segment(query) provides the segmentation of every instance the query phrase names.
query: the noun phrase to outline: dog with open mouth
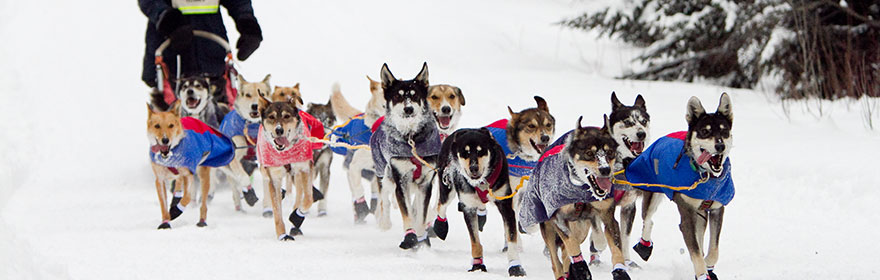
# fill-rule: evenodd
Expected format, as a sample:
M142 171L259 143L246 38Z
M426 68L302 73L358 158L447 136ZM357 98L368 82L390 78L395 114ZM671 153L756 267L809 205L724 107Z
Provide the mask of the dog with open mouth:
M645 100L641 94L637 95L632 106L624 105L618 98L616 92L611 93L611 112L609 116L609 130L612 137L618 144L616 170L624 170L637 156L641 154L650 138L650 116L647 111ZM616 185L614 197L621 209L620 213L621 237L622 244L629 244L629 239L635 217L636 203L637 198L641 197L646 206L647 213L641 213L645 224L651 224L651 219L662 195L638 190L626 185ZM591 233L591 249L590 265L600 264L599 253L607 247L603 233L598 232L601 221L595 218ZM641 241L633 249L641 256L652 249L643 245L651 243L651 226L644 226ZM629 250L623 250L626 265L633 267L639 267L631 260ZM623 178L622 174L617 177Z
M180 101L175 101L168 110L163 111L159 110L153 104L147 104L148 110L147 133L150 144L150 155L152 169L156 177L155 184L159 199L162 217L162 221L158 229L171 229L170 221L175 219L181 215L194 196L192 185L195 181L195 176L199 179L201 194L200 220L196 225L202 227L207 226L206 220L207 212L207 198L210 187L210 175L213 168L227 167L233 161L235 154L233 141L213 128L198 119L190 117L180 117ZM170 209L166 209L168 189L165 184L172 181L176 182L177 186L174 191L174 195L170 203Z
M445 138L456 130L459 121L461 117L461 107L465 105L465 99L460 88L449 85L431 85L428 90L428 101L441 135L441 140Z
M217 101L219 94L215 94L216 90L216 86L212 86L209 76L203 75L197 75L195 76L186 76L179 79L178 82L179 88L176 94L177 99L181 101L181 116L185 117L189 116L197 118L212 127L218 128L225 115L230 111L226 106L222 107L218 105Z
M463 213L470 237L473 265L469 271L487 271L483 258L483 248L480 239L477 210L492 202L498 209L503 219L505 243L517 248L519 237L511 196L513 189L509 181L507 162L502 147L493 139L489 130L485 128L458 130L444 140L441 150L438 172L440 176L438 189L439 197L436 217L433 226L438 238L445 241L448 231L446 209L454 189L462 206L459 210ZM519 258L519 250L507 250L509 276L525 276L526 272L521 265Z
M548 250L552 268L556 279L592 279L589 268L581 252L580 245L585 241L590 230L592 219L601 219L604 225L605 238L611 246L613 265L612 275L614 280L628 280L627 268L623 263L622 248L619 237L619 226L614 216L615 202L612 195L613 191L612 178L617 158L617 144L609 133L607 116L603 128L581 126L582 117L578 119L576 128L548 148L532 172L529 187L522 192L522 204L518 214L520 227L532 231L538 225ZM562 262L559 258L558 250L562 252Z
M441 145L439 131L433 117L427 100L429 83L427 63L424 63L420 72L412 80L398 80L384 63L380 73L386 105L385 118L371 137L370 146L375 166L376 174L380 182L380 199L377 219L381 228L390 228L390 193L394 192L402 218L405 233L403 241L398 245L402 250L412 249L421 244L431 246L426 232L427 226L425 221L431 194L435 171L432 167L436 165Z
M718 247L723 216L727 205L734 198L735 190L731 174L729 154L732 146L732 136L731 132L733 117L730 98L727 93L722 93L716 113L707 113L698 97L693 97L688 101L686 115L689 130L670 134L657 140L632 162L625 171L626 178L634 187L648 192L661 193L676 204L681 218L679 227L691 258L696 280L718 280L713 270L718 259ZM708 253L704 255L704 235L708 224L710 229ZM677 187L689 187L683 190L649 186L644 184L658 184Z
M294 240L294 236L303 234L302 227L305 217L313 202L313 192L311 170L313 166L313 149L312 144L309 140L310 134L308 126L303 120L293 100L273 102L267 99L262 99L265 107L261 113L261 124L256 145L258 161L271 206L278 239L283 241ZM281 215L281 187L285 178L293 183L296 191L294 208L289 217L292 224L289 235L286 231Z
M248 82L243 76L239 75L240 86L238 95L233 103L233 110L228 113L224 117L219 129L223 134L231 137L236 147L236 153L235 160L241 168L230 168L234 173L224 175L235 178L246 178L246 181L238 183L235 189L241 189L241 193L233 191L233 200L236 210L241 210L241 198L243 197L248 205L253 206L259 200L252 186L252 175L257 166L255 146L259 131L260 121L260 114L262 107L262 96L269 95L271 75L266 75L261 82Z
M334 91L331 95L331 104L334 114L339 118L345 121L344 125L333 130L332 135L333 142L355 146L368 146L373 132L372 128L385 113L386 105L381 82L375 81L368 76L369 83L370 98L363 112L355 108L346 100L341 91ZM352 199L355 224L364 224L366 217L377 209L379 193L379 183L375 175L374 164L370 150L366 149L349 149L345 147L337 146L332 148L333 152L344 156L343 167L346 171ZM371 196L368 204L362 185L363 179L370 182Z

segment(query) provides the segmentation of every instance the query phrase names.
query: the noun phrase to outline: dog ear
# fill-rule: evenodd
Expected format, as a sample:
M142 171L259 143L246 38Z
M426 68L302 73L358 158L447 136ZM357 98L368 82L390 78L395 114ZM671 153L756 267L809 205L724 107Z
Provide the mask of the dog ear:
M175 116L180 117L180 100L175 100L171 105L168 111L172 113Z
M428 77L429 77L428 71L428 67L426 62L424 62L421 70L418 75L414 78L414 80L421 83L425 85L429 85L429 81Z
M147 105L148 113L148 117L150 117L155 113L155 109L154 108L148 101L146 104Z
M615 110L619 108L624 106L621 101L620 101L616 95L616 92L612 91L611 97L612 109L613 110Z
M271 74L267 74L262 81L262 83L266 84L268 86L270 83Z
M582 130L585 128L582 126L582 122L583 116L579 116L579 117L576 124L576 130Z
M725 117L732 123L733 117L730 97L729 96L725 91L724 93L722 93L716 113L720 114Z
M546 102L542 97L538 96L534 96L534 98L537 104L537 108L542 111L549 113L549 109Z
M461 106L465 106L466 102L461 90L459 87L453 87L454 90L459 99Z
M635 100L634 105L636 107L638 107L644 110L646 110L645 100L641 94L638 94Z
M299 90L300 83L296 83L293 87L294 89Z
M237 78L243 85L243 83L247 83L246 78L245 80L244 76L239 73L237 74Z
M603 126L601 129L601 131L605 134L611 135L610 134L610 132L609 127L610 129L609 120L607 114L603 114Z
M371 79L367 74L366 78L370 81L370 92L372 93L376 91L377 90L382 88L382 84L381 83Z
M705 114L705 110L698 97L692 96L689 100L687 105L687 109L686 120L690 124L694 121L701 116Z
M511 117L511 121L512 121L517 118L519 114L514 112L508 105L507 108Z
M390 85L392 82L396 80L396 79L388 67L387 62L385 65L384 63L380 71L380 75L381 81L384 87L385 86Z
M265 108L269 107L267 106L273 102L266 97L268 96L263 95L259 95L258 104L259 107L261 112L261 116L262 116L262 112Z

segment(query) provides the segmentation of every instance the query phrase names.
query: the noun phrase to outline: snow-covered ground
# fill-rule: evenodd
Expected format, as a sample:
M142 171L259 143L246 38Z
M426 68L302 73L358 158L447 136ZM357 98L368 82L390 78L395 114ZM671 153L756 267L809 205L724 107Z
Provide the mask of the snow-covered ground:
M735 147L732 152L737 194L726 213L717 273L723 279L871 279L879 275L875 260L880 244L869 239L879 233L873 210L879 197L876 159L879 134L865 129L859 104L845 101L824 104L821 118L795 104L787 117L778 101L762 93L695 84L614 80L614 76L636 66L628 60L639 51L586 33L562 29L552 23L587 8L590 3L555 0L353 1L304 0L300 1L257 1L254 5L266 38L261 48L239 69L253 81L271 72L274 85L301 83L306 101L326 102L332 82L338 82L353 105L365 104L369 93L365 73L375 78L382 63L387 62L398 77L410 78L426 60L432 82L460 85L467 99L461 127L480 126L507 116L507 105L517 110L534 105L531 95L543 95L557 120L557 135L574 127L578 115L596 126L610 109L609 93L615 90L627 104L642 92L652 118L654 138L685 128L684 111L687 98L696 94L712 111L721 92L728 91L733 97ZM277 242L271 220L260 217L259 208L247 208L247 214L233 212L228 189L219 189L209 210L209 228L196 228L198 211L190 209L167 231L156 231L160 216L148 161L144 126L147 89L139 79L146 20L133 1L0 1L0 120L0 279L89 279L232 278L503 279L507 273L499 216L492 206L483 241L489 273L466 273L470 263L469 243L461 217L452 209L448 241L435 240L433 249L412 253L396 248L403 235L396 213L392 231L378 231L371 216L365 226L353 226L349 191L337 156L334 163L328 217L306 219L305 235L290 243ZM654 232L655 250L652 260L629 272L633 279L694 279L678 228L677 212L670 202L659 209ZM522 262L531 279L553 278L539 235L524 236ZM609 252L603 253L604 264L592 269L595 279L610 279Z

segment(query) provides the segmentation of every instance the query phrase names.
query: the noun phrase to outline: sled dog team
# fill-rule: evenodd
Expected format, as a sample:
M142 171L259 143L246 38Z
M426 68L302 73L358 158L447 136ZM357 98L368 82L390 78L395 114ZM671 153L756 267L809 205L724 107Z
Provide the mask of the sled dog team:
M257 169L263 177L263 217L273 217L278 240L292 240L303 233L303 223L313 203L318 202L317 216L326 215L326 201L321 200L328 190L332 153L341 154L350 188L355 223L363 223L366 216L374 214L380 229L391 229L392 194L401 215L404 235L398 247L413 250L431 246L430 236L445 240L448 234L447 207L456 195L471 241L472 271L487 271L479 235L486 222L487 204L494 204L502 216L509 276L527 275L519 260L519 233L541 232L555 279L591 279L590 265L599 263L600 252L608 247L612 253L613 279L630 279L626 270L635 266L628 247L638 200L643 224L640 238L632 249L646 262L652 254L652 218L664 196L675 203L681 216L680 229L693 264L696 279L718 279L713 270L718 258L718 246L725 205L733 199L734 190L728 157L732 143L732 114L730 97L724 92L714 113L707 112L697 97L690 98L686 107L687 130L668 134L650 143L650 117L641 94L630 107L611 94L611 112L593 120L596 126L584 126L582 116L554 141L556 122L545 99L535 95L536 106L516 112L508 107L510 117L476 128L456 129L466 103L462 91L455 86L430 84L426 65L410 80L397 79L386 64L381 68L379 81L370 80L370 99L362 112L347 102L336 84L327 104L304 104L299 86L271 88L269 74L261 82L247 82L242 76L236 97L229 106L213 98L217 89L204 77L181 77L175 101L168 105L159 93L152 93L147 125L151 159L162 217L160 229L171 228L170 221L180 216L196 196L194 185L200 186L200 218L197 227L207 226L207 204L217 183L232 186L234 207L240 211L242 198L252 207L258 200L250 180ZM282 216L281 201L290 192L296 201L287 219L292 225L288 231ZM591 253L587 258L580 249L589 236ZM703 245L707 225L709 229L708 251ZM363 180L370 186L369 200L362 187ZM439 195L437 206L430 204L432 193ZM312 186L320 175L319 189Z

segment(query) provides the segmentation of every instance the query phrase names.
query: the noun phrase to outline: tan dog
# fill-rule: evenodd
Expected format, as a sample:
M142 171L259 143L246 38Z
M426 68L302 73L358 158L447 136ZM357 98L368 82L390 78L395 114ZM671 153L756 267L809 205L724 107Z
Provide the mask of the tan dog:
M465 100L461 90L457 87L449 85L434 85L429 87L428 92L428 101L436 121L441 134L444 138L456 130L458 122L461 116L461 106L465 106Z
M291 87L275 86L274 90L271 95L271 101L276 102L288 101L292 99L296 101L295 104L295 108L302 109L304 104L300 90L298 83Z

